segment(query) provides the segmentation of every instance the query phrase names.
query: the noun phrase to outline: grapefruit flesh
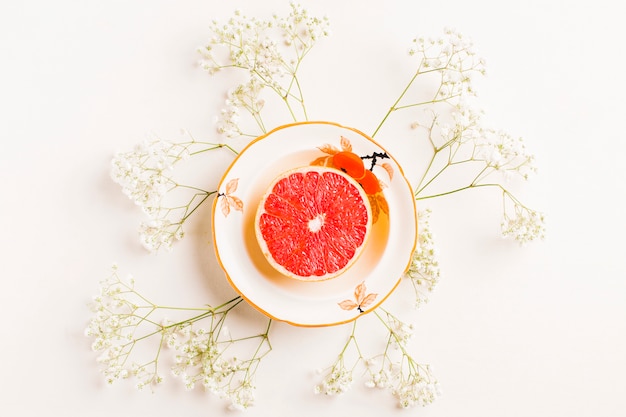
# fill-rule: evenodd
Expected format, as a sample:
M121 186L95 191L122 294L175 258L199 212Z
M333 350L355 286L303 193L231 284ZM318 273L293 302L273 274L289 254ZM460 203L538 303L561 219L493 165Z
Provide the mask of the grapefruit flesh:
M269 190L261 200L257 212L255 226L257 239L263 253L271 265L282 274L299 280L312 281L323 280L335 277L349 268L359 256L363 249L372 225L371 207L367 196L361 186L352 178L339 170L328 167L309 166L286 172L281 175L270 185Z

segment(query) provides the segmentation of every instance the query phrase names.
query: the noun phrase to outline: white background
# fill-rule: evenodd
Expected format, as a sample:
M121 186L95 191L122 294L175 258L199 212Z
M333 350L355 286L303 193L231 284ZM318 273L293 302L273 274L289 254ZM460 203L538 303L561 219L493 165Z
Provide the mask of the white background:
M430 363L443 388L443 396L431 406L410 411L397 410L390 395L361 387L362 379L342 398L314 396L315 369L331 364L350 328L303 329L275 323L271 336L274 348L257 373L257 405L247 413L252 416L387 415L456 416L623 416L626 412L626 277L623 212L625 139L624 26L616 1L420 1L304 1L311 13L330 17L333 35L318 44L306 61L303 81L311 119L333 120L370 133L401 90L412 65L405 51L414 35L437 36L448 25L473 38L478 52L488 60L488 77L480 83L482 105L492 120L515 136L524 137L540 168L538 176L516 191L530 206L547 213L548 239L523 248L499 237L500 199L496 193L475 192L430 202L443 276L428 305L406 313L417 329L410 348L417 360ZM104 384L83 331L90 315L86 305L115 261L123 274L133 273L146 292L163 303L195 305L219 300L232 294L215 264L209 243L209 212L205 210L172 254L150 255L139 246L135 230L142 216L108 177L109 161L116 150L127 150L150 133L176 140L182 127L200 138L215 139L214 119L226 90L197 68L195 48L207 41L209 20L228 18L236 7L260 17L289 12L285 1L60 1L3 2L0 8L0 115L2 204L0 220L3 286L0 295L2 324L0 396L3 410L10 415L119 416L154 415L226 415L224 402L200 390L188 392L173 378L153 393L136 391L131 383ZM408 168L416 157L403 151L402 137L378 137ZM242 309L241 326L258 327L264 320L252 309ZM214 157L216 179L231 157Z

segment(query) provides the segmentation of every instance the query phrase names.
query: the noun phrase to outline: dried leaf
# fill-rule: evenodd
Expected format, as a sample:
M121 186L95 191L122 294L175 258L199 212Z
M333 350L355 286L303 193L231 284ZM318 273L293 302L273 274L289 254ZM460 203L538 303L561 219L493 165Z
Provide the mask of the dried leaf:
M365 296L366 288L365 284L363 281L361 284L357 285L357 286L354 293L356 302L360 305Z
M368 200L369 200L372 213L372 224L374 224L377 222L379 215L380 209L378 204L378 200L375 195L368 195Z
M225 196L221 196L223 197L220 204L221 206L221 210L224 216L226 217L229 215L230 211L230 205L227 197Z
M311 162L310 165L317 166L327 166L330 158L330 156L324 156L320 157Z
M226 196L226 197L229 201L229 205L232 205L235 210L239 211L243 211L243 201L237 197L235 196Z
M389 214L389 207L387 201L382 193L378 193L376 196L377 205L385 214Z
M330 155L334 155L339 152L339 149L338 149L334 146L330 144L324 144L324 145L318 148L319 149L323 152Z
M366 287L364 281L362 283L356 286L355 289L354 294L356 302L349 300L345 300L337 304L343 309L346 310L352 310L356 308L362 313L364 308L370 305L374 302L378 295L379 294L374 293L366 294Z
M394 170L392 165L386 162L380 165L387 171L385 172L387 172L390 179L390 180L392 179L394 174Z
M352 301L350 300L345 300L337 304L341 307L339 308L341 308L345 310L352 310L358 307L358 305Z
M343 151L350 152L352 152L352 148L351 143L349 139L343 136L341 136L340 144Z
M370 305L374 302L378 295L377 293L371 293L367 295L360 304L360 308L362 308L362 309Z
M234 178L227 183L226 186L225 194L228 195L236 191L238 184L239 178Z

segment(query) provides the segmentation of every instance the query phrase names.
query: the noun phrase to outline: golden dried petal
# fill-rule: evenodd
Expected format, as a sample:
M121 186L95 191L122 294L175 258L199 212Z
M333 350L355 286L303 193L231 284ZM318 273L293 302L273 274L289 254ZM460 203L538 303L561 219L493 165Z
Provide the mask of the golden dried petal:
M236 179L231 179L226 185L225 195L226 194L230 194L236 191L238 184L239 178L234 178Z
M378 295L377 293L369 293L360 304L360 308L364 308L370 305L374 302Z
M394 170L392 165L388 163L384 163L380 166L382 166L388 174L390 180L393 178Z
M324 144L324 145L318 148L319 149L323 152L330 155L333 155L339 152L339 149L338 149L334 146L330 144Z
M343 151L350 152L352 152L352 148L351 143L349 139L343 136L341 136L340 144Z
M358 305L352 301L350 300L345 300L337 304L341 307L339 308L341 308L345 310L352 310L358 307Z

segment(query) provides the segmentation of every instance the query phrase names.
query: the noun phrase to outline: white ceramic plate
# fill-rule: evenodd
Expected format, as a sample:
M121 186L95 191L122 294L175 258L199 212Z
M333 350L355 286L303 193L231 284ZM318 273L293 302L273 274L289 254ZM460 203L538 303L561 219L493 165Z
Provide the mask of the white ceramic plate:
M417 222L413 192L399 165L381 146L359 131L329 122L306 122L282 126L252 141L238 156L225 173L219 185L213 208L213 237L217 257L233 288L252 305L267 316L299 326L325 326L346 323L375 308L387 298L397 286L410 261L417 240ZM270 265L261 251L255 235L254 220L258 204L272 180L285 171L310 164L314 161L330 155L333 150L349 150L362 157L384 154L388 157L378 156L372 171L384 185L382 196L388 205L388 214L381 213L373 226L364 251L352 267L338 277L326 281L310 282L299 281L280 274ZM365 157L364 162L369 169L373 160Z

